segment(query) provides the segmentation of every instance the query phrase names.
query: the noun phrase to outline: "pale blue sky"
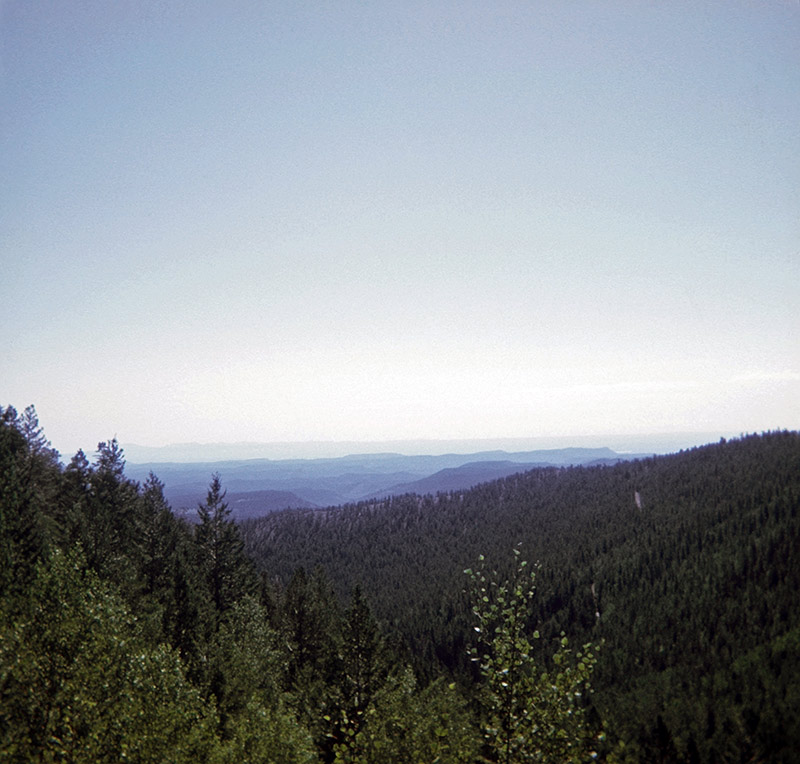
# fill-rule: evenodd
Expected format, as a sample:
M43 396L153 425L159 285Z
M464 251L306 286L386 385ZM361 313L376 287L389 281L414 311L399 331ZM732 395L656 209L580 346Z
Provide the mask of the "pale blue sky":
M800 2L471 2L39 2L0 0L0 312L4 341L0 362L0 404L35 405L53 445L68 454L116 435L124 443L489 438L685 431L743 432L800 424Z

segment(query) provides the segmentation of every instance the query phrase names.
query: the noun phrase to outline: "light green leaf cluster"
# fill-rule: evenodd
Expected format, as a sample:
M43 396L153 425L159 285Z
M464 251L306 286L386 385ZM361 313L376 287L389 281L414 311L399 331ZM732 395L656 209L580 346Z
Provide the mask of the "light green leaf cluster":
M336 764L382 764L387 761L396 764L419 764L423 762L435 762L439 764L468 764L476 760L480 741L475 732L474 720L455 685L448 685L440 680L419 692L412 670L408 669L398 675L391 676L377 693L367 709L362 724L353 739L336 747Z
M539 631L529 632L530 603L535 593L536 570L520 559L520 549L514 548L515 568L511 580L498 582L497 572L487 572L483 555L478 570L469 569L464 572L471 578L474 606L475 628L481 642L470 650L471 660L478 664L483 682L484 737L493 760L506 764L522 764L526 762L574 762L591 761L596 755L594 749L599 737L589 729L585 716L585 698L591 688L590 679L596 660L596 650L589 644L573 655L564 634L552 659L553 667L550 671L536 665L531 639L539 639Z
M56 550L47 564L39 564L26 613L12 623L2 622L0 634L0 704L7 721L0 736L0 760L23 763L34 760L84 762L156 761L189 762L214 758L216 715L185 678L180 659L174 651L164 646L150 647L137 637L136 625L120 598L87 569L80 550L65 555Z
M318 760L311 736L302 726L298 725L293 715L280 707L268 708L252 697L246 707L229 726L231 736L220 759L221 764L241 764L245 761L249 764L312 764Z
M211 688L217 700L223 729L227 726L229 720L241 714L255 697L262 706L276 707L280 700L279 684L284 670L274 631L269 625L267 613L254 597L248 595L235 603L224 618L210 648Z

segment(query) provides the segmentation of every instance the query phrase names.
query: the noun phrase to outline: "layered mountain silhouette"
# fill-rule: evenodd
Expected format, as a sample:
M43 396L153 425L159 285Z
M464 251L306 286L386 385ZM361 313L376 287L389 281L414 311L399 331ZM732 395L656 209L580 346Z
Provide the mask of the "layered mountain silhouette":
M198 503L203 501L212 475L219 472L234 517L241 519L262 515L279 509L327 507L405 493L432 494L469 488L475 485L543 466L565 466L608 463L637 458L642 455L618 453L608 448L569 448L514 452L488 451L469 454L407 455L392 453L361 454L335 458L278 460L258 459L184 463L171 462L127 464L126 472L132 478L143 482L151 470L165 483L165 497L177 512L192 518Z

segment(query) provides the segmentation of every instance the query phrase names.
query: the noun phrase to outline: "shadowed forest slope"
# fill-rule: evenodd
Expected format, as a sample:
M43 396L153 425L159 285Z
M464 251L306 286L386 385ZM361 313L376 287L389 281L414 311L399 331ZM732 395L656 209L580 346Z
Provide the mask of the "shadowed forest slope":
M240 525L235 522L219 475L214 474L192 525L174 514L154 474L141 483L127 477L124 454L116 440L100 443L92 461L80 450L65 466L44 435L32 406L22 412L0 407L0 719L0 760L14 762L61 760L78 762L163 761L371 763L572 761L645 762L788 762L800 748L800 558L800 434L774 431L673 454L612 465L539 468L467 489L422 496L412 494L321 510L286 511Z
M462 572L482 554L502 569L509 547L519 543L525 558L540 562L532 623L549 638L562 632L604 644L595 679L597 707L650 761L730 759L734 751L771 751L778 757L788 738L800 744L793 708L797 708L800 658L800 436L794 432L775 432L612 466L537 469L468 490L422 496L408 495L325 510L280 513L242 525L247 551L264 573L284 581L299 566L322 567L342 594L359 583L381 620L403 639L421 672L441 664L458 673L469 673L466 645L470 616Z

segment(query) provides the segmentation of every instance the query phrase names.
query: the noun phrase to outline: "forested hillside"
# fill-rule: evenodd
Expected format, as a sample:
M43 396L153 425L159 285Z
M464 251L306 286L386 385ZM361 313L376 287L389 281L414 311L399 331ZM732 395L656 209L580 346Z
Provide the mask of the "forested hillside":
M599 759L621 762L787 762L800 747L796 710L800 705L800 434L776 432L613 466L537 469L470 489L423 497L411 495L329 509L282 512L240 525L233 523L220 477L209 475L208 493L191 525L172 513L155 474L138 483L126 477L124 454L115 440L100 444L91 462L81 451L64 464L47 441L32 406L20 414L8 406L0 414L0 761L145 762L573 762Z
M603 642L594 684L597 708L638 761L788 761L800 747L796 710L800 703L800 436L793 432L774 432L611 467L540 469L464 491L420 497L414 495L314 512L282 513L243 525L246 547L261 569L277 581L285 581L298 566L321 566L341 594L359 582L381 621L402 638L419 672L435 671L441 664L460 675L468 675L467 641L470 627L470 610L462 573L482 553L505 573L508 547L519 542L525 558L541 563L531 625L548 638L564 631L580 641Z
M326 507L406 493L422 493L469 488L477 484L539 466L563 466L601 462L608 463L635 458L633 454L619 454L608 448L579 448L573 447L526 451L491 451L409 455L388 452L361 454L330 458L272 460L263 458L212 462L127 464L128 477L144 482L153 470L164 484L164 494L175 512L187 508L192 512L204 496L210 474L219 474L227 489L233 515L237 520L266 514L277 509Z
M20 414L11 407L0 409L0 762L179 762L250 763L338 762L342 764L507 761L588 761L611 750L591 707L588 690L595 659L589 646L572 654L564 639L551 649L556 667L547 674L532 661L524 627L532 581L522 560L511 582L474 577L475 622L484 631L474 644L482 649L473 681L458 684L446 676L415 675L395 634L381 632L358 586L340 601L323 573L298 570L283 587L260 578L246 555L218 476L211 476L207 495L191 525L174 515L164 499L162 483L152 474L141 484L126 478L123 452L115 440L99 444L93 462L80 451L64 466L42 432L32 406ZM491 598L479 592L492 586Z

